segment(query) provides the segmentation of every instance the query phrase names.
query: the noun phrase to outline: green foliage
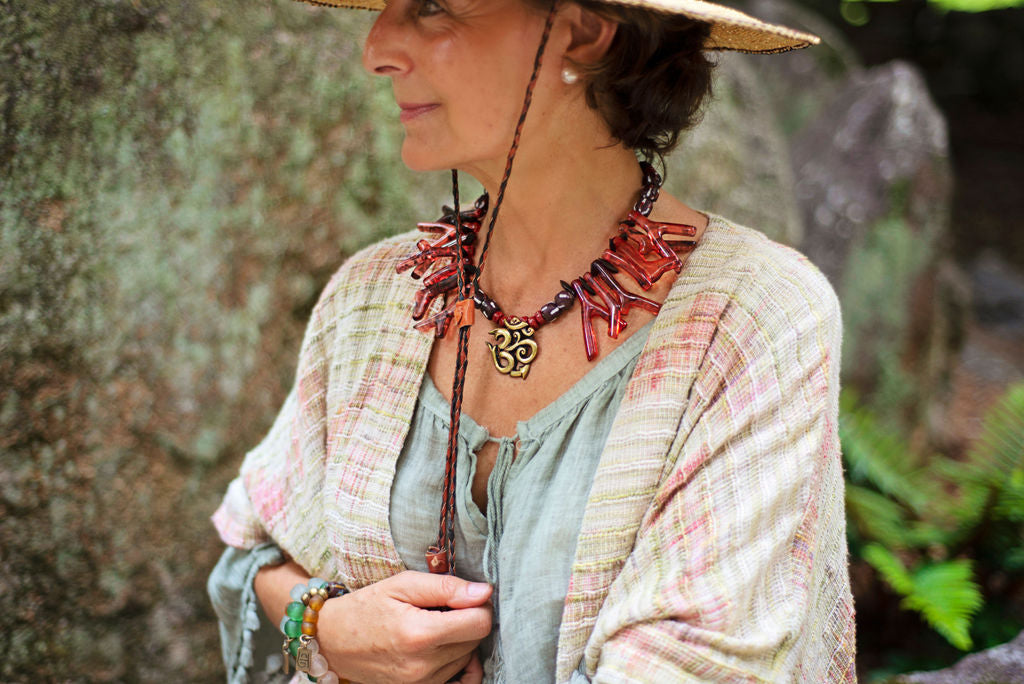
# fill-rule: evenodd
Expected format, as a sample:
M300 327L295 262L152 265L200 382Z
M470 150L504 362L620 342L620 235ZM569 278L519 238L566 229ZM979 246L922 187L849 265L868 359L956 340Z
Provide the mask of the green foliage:
M898 592L905 595L913 592L914 588L913 578L902 563L896 556L883 546L873 543L864 547L862 551L862 557L875 568L885 581Z
M929 0L930 4L944 11L979 12L1024 6L1024 0Z
M970 460L978 469L977 478L994 486L1003 486L1002 495L1006 498L1004 502L1008 515L1018 516L1024 509L1018 505L1024 485L1024 463L1020 460L1024 449L1024 385L1017 385L1009 390L1003 398L987 415L984 422L984 430Z
M862 553L864 558L892 588L905 597L901 603L902 607L920 612L927 622L953 645L962 650L970 649L972 643L969 633L972 617L982 608L983 601L980 589L972 578L971 562L967 560L958 560L927 563L912 572L907 569L899 558L880 544L873 543L865 546Z
M1024 574L1024 420L1024 385L1016 385L986 414L982 434L961 461L942 454L931 454L923 463L904 440L885 426L848 391L842 395L840 410L840 434L848 467L847 505L852 550L867 562L890 587L904 597L900 607L919 613L929 625L955 647L964 650L972 648L972 621L985 604L978 578L993 572ZM1002 634L1013 630L1005 621L986 617L986 629Z
M927 622L955 646L963 650L970 648L972 644L968 631L973 617L982 606L983 601L979 587L973 580L972 561L961 559L925 565L915 571L912 578L914 587L901 604L907 608L921 612Z
M897 434L880 425L874 415L866 411L858 410L855 395L851 392L844 392L841 401L842 420L840 426L840 434L849 468L851 480L855 482L871 482L882 493L908 506L915 512L922 512L933 493L924 478L917 477L911 450Z
M942 12L951 11L974 13L1024 6L1024 0L928 0L930 5ZM840 15L850 24L857 26L867 23L870 19L869 4L898 2L900 0L841 0L839 4Z
M912 287L929 264L933 253L934 236L912 227L906 217L907 192L903 184L897 184L890 192L889 215L875 222L866 232L851 254L843 275L840 299L843 303L844 328L842 370L844 380L870 393L870 403L878 416L887 416L886 430L902 429L901 418L908 425L920 422L907 414L911 407L920 405L921 385L914 381L914 372L902 359L907 343L908 327L906 317L907 304L912 298Z

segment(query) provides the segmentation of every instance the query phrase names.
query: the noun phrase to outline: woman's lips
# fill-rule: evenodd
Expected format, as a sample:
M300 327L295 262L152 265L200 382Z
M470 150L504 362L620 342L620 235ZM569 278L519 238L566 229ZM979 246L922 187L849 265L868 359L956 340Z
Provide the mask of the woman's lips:
M401 111L400 116L400 122L405 123L425 114L435 109L439 106L437 103L424 104L410 103L399 103Z

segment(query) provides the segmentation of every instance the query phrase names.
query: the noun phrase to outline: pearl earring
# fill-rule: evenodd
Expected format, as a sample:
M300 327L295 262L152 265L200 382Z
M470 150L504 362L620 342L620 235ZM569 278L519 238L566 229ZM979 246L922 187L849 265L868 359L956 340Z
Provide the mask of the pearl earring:
M575 70L567 66L562 69L561 76L561 80L566 84L571 85L577 82L579 78L579 74Z

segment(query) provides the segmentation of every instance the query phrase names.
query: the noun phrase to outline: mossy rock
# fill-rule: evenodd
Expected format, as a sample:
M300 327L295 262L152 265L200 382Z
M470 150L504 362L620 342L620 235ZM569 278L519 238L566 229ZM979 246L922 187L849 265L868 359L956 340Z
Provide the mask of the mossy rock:
M8 5L0 16L0 93L0 425L0 583L7 589L0 600L0 680L220 681L215 621L204 592L205 577L221 548L207 521L242 453L267 428L290 382L300 335L319 290L346 254L376 237L408 228L415 217L435 214L444 176L414 177L398 161L399 129L391 101L385 86L363 75L358 54L370 14L326 11L288 2L265 4L202 1L175 3L57 3Z

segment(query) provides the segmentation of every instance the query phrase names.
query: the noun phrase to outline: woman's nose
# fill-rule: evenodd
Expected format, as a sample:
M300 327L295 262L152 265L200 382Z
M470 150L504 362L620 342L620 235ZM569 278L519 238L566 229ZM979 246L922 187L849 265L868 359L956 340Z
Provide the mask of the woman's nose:
M389 2L377 17L365 41L362 59L364 68L370 73L385 76L393 76L410 71L411 63L408 54L404 47L404 33L405 23L402 18L401 2Z

